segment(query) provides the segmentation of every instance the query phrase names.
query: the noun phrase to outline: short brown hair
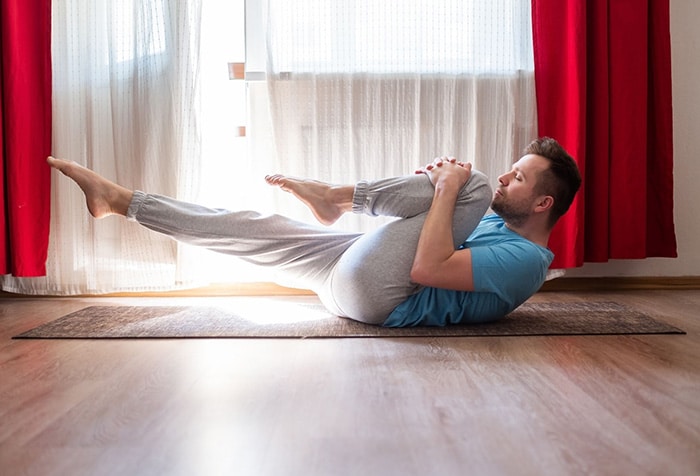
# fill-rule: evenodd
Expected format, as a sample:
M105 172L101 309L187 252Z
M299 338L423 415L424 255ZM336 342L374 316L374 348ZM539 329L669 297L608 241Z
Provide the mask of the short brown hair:
M582 179L576 162L556 140L548 137L542 137L533 141L525 148L524 153L538 155L548 160L550 164L549 168L540 174L536 188L536 193L553 196L554 201L550 216L550 227L554 226L557 221L569 208L582 183Z

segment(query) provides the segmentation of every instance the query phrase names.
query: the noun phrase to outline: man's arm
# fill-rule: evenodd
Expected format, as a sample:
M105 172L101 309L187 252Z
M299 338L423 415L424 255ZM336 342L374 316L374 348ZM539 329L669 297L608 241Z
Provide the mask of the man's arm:
M418 171L428 175L435 188L434 198L421 232L411 272L411 279L418 284L434 287L457 290L470 291L474 290L471 254L470 249L454 250L452 225L456 200L460 191L471 175L471 164L458 163L453 159L436 159L433 163Z

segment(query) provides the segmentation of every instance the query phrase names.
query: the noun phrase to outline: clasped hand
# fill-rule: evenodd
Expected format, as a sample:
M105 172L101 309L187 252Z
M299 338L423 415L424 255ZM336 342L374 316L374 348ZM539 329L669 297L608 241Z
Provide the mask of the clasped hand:
M462 187L469 179L471 175L472 163L458 161L453 157L448 157L444 156L435 158L432 162L416 170L415 174L426 174L434 185L440 182L454 182L458 187Z

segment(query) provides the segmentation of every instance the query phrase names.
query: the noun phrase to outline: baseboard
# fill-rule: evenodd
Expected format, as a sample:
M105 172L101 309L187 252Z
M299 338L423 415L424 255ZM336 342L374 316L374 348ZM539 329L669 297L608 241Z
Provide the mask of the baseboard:
M107 295L113 297L131 297L135 296L152 297L214 297L237 296L283 296L306 295L316 295L312 291L304 289L290 288L281 286L274 283L266 282L253 282L249 283L224 283L212 284L204 287L171 291L153 292L123 293L114 293Z
M686 276L684 277L592 277L588 278L578 277L564 277L545 282L540 292L564 292L587 291L621 291L644 290L695 290L700 289L700 276Z
M237 296L281 296L316 295L312 291L303 289L290 288L267 282L251 282L249 283L219 283L197 288L191 288L167 291L146 291L67 295L46 295L20 294L0 291L0 298L27 298L60 297L78 298L83 297L214 297Z
M593 277L589 278L573 277L563 277L547 281L539 292L616 291L671 290L695 290L700 289L700 276L688 277ZM109 293L109 294L69 296L67 297L214 297L237 296L293 296L314 295L312 291L301 289L289 288L266 282L254 283L232 283L214 284L199 288L168 291ZM0 291L0 298L23 297L35 298L50 297L41 295L23 295Z

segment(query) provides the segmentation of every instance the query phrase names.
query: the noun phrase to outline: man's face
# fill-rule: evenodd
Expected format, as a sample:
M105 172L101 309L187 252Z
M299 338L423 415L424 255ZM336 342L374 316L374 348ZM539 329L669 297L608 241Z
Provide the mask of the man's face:
M509 225L518 226L525 222L535 209L538 196L535 191L536 184L540 173L549 167L548 160L538 155L530 154L522 157L515 163L510 171L498 177L499 187L495 190L491 206L492 210L503 218Z

